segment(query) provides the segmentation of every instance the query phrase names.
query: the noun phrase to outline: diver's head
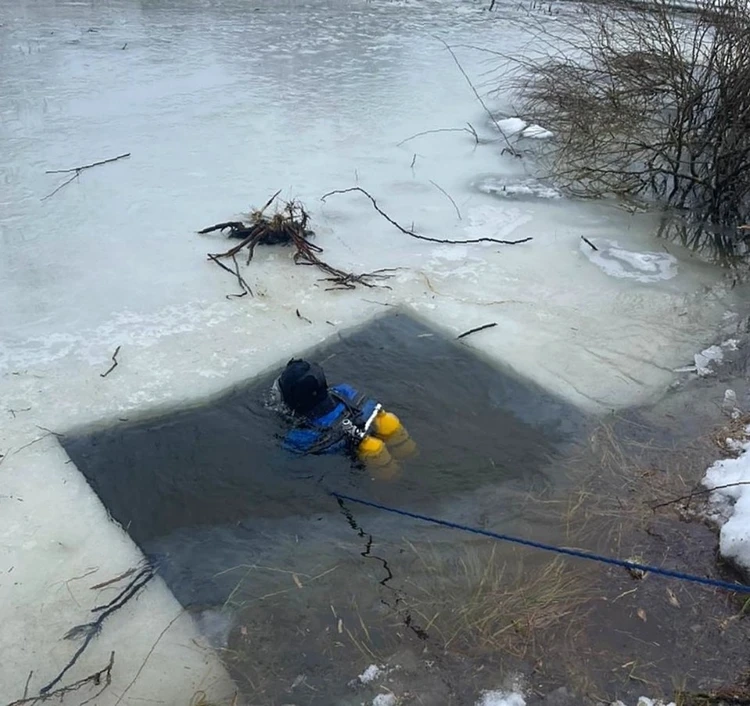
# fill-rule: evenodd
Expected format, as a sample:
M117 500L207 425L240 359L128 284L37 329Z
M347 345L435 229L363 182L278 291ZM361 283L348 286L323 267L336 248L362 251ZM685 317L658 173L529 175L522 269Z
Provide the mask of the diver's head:
M324 371L318 364L298 359L291 359L279 378L278 383L284 404L296 414L306 415L316 408L327 402L332 402L328 392L328 386Z

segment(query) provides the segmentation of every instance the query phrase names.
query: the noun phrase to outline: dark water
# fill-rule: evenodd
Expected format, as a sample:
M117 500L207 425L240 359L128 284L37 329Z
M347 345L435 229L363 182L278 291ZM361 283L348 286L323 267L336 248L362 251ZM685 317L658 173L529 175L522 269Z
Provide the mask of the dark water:
M382 402L386 408L397 413L419 447L419 455L402 463L402 475L390 483L375 481L344 457L295 457L280 449L278 436L285 431L284 421L263 404L277 370L216 401L149 419L65 435L64 447L113 516L145 551L163 558L163 575L183 604L223 605L233 582L216 575L235 565L275 559L303 543L310 558L335 554L335 542L351 538L351 530L329 492L334 490L424 512L435 512L479 523L473 498L489 488L541 488L555 482L553 461L580 436L585 424L580 412L513 374L482 361L466 343L453 342L406 315L393 313L303 355L324 364L330 383L348 382ZM377 518L377 522L399 522L396 518ZM359 517L373 514L358 508ZM507 518L516 516L509 507Z

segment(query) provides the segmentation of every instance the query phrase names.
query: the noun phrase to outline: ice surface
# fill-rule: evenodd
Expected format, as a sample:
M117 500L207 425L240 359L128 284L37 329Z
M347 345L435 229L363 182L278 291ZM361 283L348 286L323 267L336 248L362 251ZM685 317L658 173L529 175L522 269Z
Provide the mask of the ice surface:
M750 441L736 442L733 446L739 455L735 458L723 459L716 462L707 470L702 482L706 488L715 489L709 498L713 508L713 517L721 525L719 550L722 556L733 562L745 571L750 573L750 452Z
M117 0L96 4L23 0L0 4L0 245L0 440L2 492L0 499L0 702L20 698L26 674L35 670L31 690L56 675L75 647L59 637L84 619L97 598L90 585L117 575L141 558L125 531L109 521L100 503L49 432L122 418L211 395L395 304L411 308L452 335L494 319L499 325L467 343L588 410L610 409L645 400L669 384L672 368L710 342L716 324L735 300L716 272L674 250L674 259L650 260L652 220L594 205L552 199L503 203L470 187L479 174L497 174L512 183L528 178L524 164L460 132L428 134L399 147L397 143L421 131L482 122L483 112L435 33L450 42L518 49L529 40L506 23L489 22L480 5L361 3L260 3L260 12L241 0L212 3L183 0L178 13L167 4ZM308 205L325 257L334 265L359 271L401 266L389 290L326 293L314 270L293 266L288 250L259 249L244 274L257 296L227 301L235 282L204 257L227 246L220 238L196 236L196 230L259 205L278 188ZM189 703L196 690L232 690L227 677L194 625L185 615L161 639L122 703ZM115 684L97 703L105 706L123 691L180 607L158 579L138 600L113 617L69 677L80 678L105 665L111 648L118 650ZM390 216L436 239L535 237L526 245L442 245L409 238L384 220L360 194L336 196L321 204L322 193L358 184L372 192ZM622 244L617 266L637 277L608 276L579 255L580 234ZM132 157L84 172L53 196L46 198L65 178L44 171L81 165L125 152ZM484 71L483 57L461 52L462 65L474 76ZM119 366L102 379L117 345ZM460 211L435 187L431 180L451 195Z

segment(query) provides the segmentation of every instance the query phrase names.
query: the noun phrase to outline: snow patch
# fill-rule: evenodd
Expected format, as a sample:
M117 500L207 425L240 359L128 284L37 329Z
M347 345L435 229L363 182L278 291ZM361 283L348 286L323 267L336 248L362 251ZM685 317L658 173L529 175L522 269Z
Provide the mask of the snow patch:
M694 358L696 371L700 377L704 377L714 373L712 366L713 363L719 364L723 362L724 356L722 348L713 344L699 353L695 354Z
M652 282L671 279L677 275L677 259L668 253L650 252L639 252L627 250L621 247L617 241L598 239L589 239L597 249L595 250L587 243L581 240L579 247L582 253L593 263L599 267L607 274L613 277L634 280L641 282Z
M397 697L393 694L379 694L374 698L372 702L372 706L394 706L397 702Z
M677 368L673 371L678 373L689 372L697 373L701 377L705 377L716 373L716 367L724 361L724 355L725 351L734 351L738 350L739 341L736 339L727 339L719 345L713 345L699 352L694 355L694 365ZM736 394L732 391L728 390L727 393ZM725 403L729 402L728 401L725 394Z
M670 702L667 704L661 700L654 700L645 696L641 696L638 701L637 706L675 706L674 702Z
M382 672L382 668L374 664L368 666L363 673L359 675L358 679L362 684L366 684L370 683L376 679Z
M553 137L553 133L540 125L534 124L530 124L526 121L518 117L511 117L496 121L496 127L507 137L517 136L532 139L547 139Z
M513 691L494 690L490 691L486 691L481 694L480 699L476 702L476 706L525 706L525 699L521 693Z
M553 137L553 133L545 128L535 124L529 126L522 132L522 136L527 138L534 139L548 139Z
M731 446L740 453L736 458L721 459L708 468L702 482L705 487L714 491L709 495L710 510L709 517L720 526L720 554L746 571L750 571L750 453L750 441L735 441ZM750 434L750 427L745 430L745 434Z
M661 700L655 700L644 696L638 698L637 706L675 706L674 702L670 702L667 704ZM610 706L626 706L626 704L619 700L615 700L617 701L612 702Z

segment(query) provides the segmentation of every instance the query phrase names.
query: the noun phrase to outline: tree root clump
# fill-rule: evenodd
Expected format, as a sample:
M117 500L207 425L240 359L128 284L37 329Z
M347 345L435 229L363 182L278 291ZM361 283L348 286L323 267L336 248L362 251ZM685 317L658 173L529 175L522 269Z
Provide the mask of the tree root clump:
M208 258L236 277L244 293L251 293L249 287L239 273L235 257L243 250L247 250L247 265L252 259L257 245L280 245L293 247L295 251L293 256L294 264L318 267L326 276L320 280L330 284L325 290L353 290L358 285L370 288L379 287L389 288L381 282L388 279L396 268L379 269L368 273L355 274L332 266L318 257L324 249L310 241L315 234L309 227L310 217L300 202L294 200L285 202L270 215L266 213L281 192L276 192L261 209L252 211L245 220L223 222L200 230L199 235L219 231L226 233L228 238L239 239L239 243L225 252L208 254ZM231 258L236 262L234 271L223 265L218 259Z

